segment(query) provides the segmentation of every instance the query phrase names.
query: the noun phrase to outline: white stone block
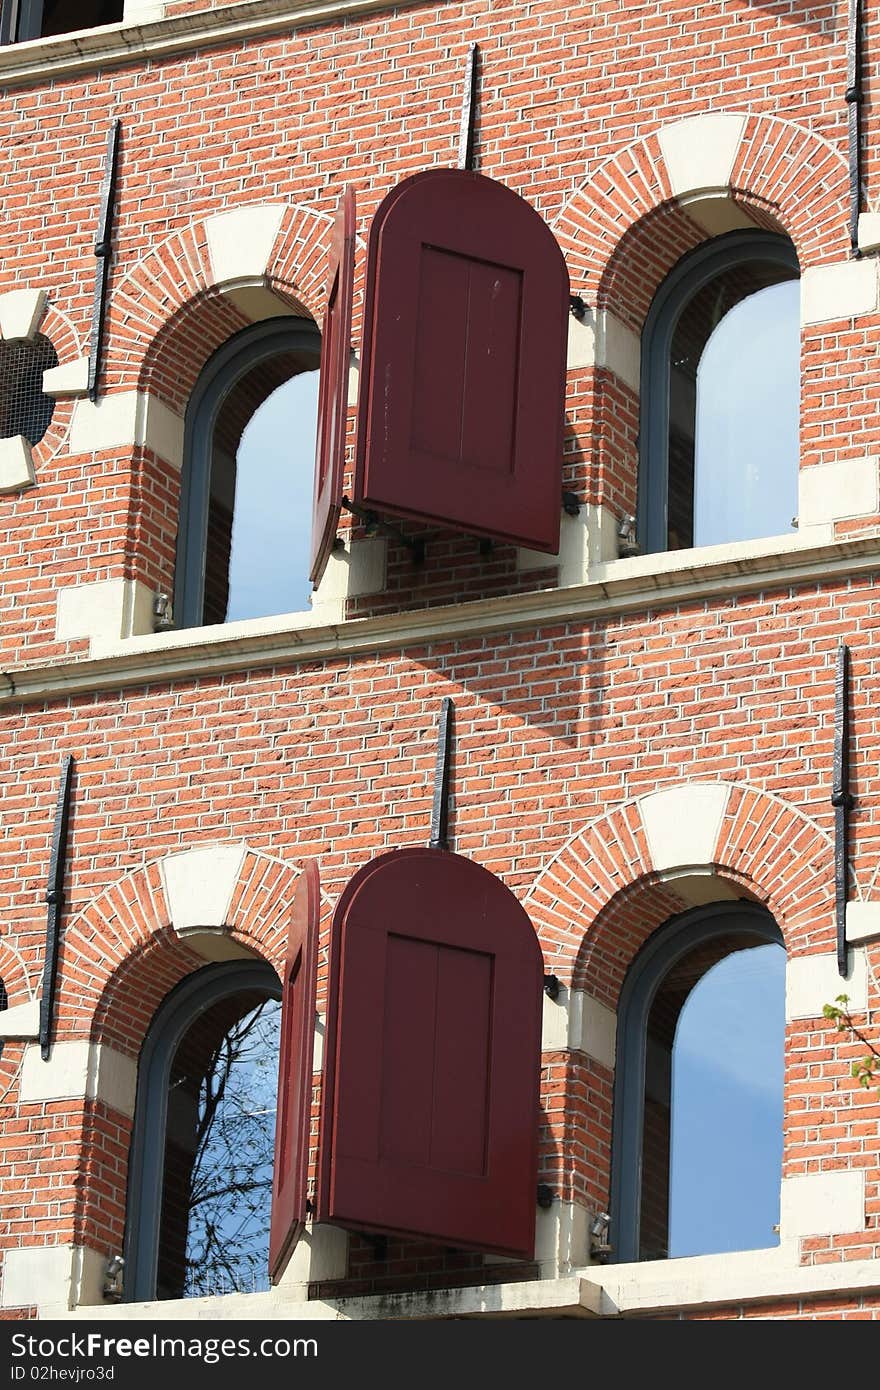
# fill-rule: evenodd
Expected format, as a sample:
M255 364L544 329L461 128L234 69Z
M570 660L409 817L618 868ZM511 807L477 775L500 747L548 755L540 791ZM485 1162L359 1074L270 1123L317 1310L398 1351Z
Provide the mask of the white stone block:
M542 1029L542 1051L564 1051L570 1049L580 1051L613 1071L615 1062L617 1016L615 1012L591 996L580 990L570 991L562 984L557 999L552 1001L546 994L543 1000Z
M858 218L858 247L864 254L880 250L880 213L861 213Z
M326 1224L313 1225L308 1223L278 1281L278 1286L289 1293L299 1287L305 1288L310 1283L344 1278L347 1274L348 1254L348 1232L338 1227Z
M83 1098L87 1095L90 1066L90 1045L87 1039L53 1043L48 1061L43 1062L38 1045L25 1048L20 1087L20 1098L23 1103L60 1099Z
M255 323L281 317L312 317L301 303L284 300L263 282L255 285L243 285L239 283L225 287L223 291L224 297L234 304L245 317Z
M32 338L37 330L44 313L47 301L46 291L26 288L0 294L0 333L5 341Z
M860 943L880 938L880 903L876 902L865 903L861 902L849 902L846 908L846 940L851 943Z
M591 368L595 365L596 351L596 328L594 311L588 307L582 318L578 319L573 314L569 314L568 323L567 356L567 369Z
M734 201L727 191L683 195L679 200L680 205L689 218L700 226L712 237L719 236L735 230L754 230L757 225L744 209Z
M239 280L258 279L266 274L274 244L286 209L284 204L260 204L235 209L206 219L205 226L213 283L218 284Z
M221 928L228 925L228 915L233 895L247 850L246 842L236 841L230 843L197 848L165 857L161 862L161 871L172 925L179 934L207 928Z
M380 535L346 542L345 546L332 550L319 585L311 596L312 612L324 622L343 621L345 600L353 597L382 592L386 584L387 541Z
M608 311L602 310L599 315L597 329L596 366L607 368L632 389L637 395L640 391L640 362L641 344L639 336Z
M800 470L798 479L799 505L798 517L800 525L807 526L876 513L880 507L878 495L878 457L866 457L849 459L814 465Z
M61 399L87 396L90 359L87 355L74 360L46 369L43 374L43 391L52 398Z
M111 579L58 589L56 604L56 641L66 641L88 638L94 648L113 644L122 638L153 632L153 592L137 580Z
M746 123L745 115L720 112L698 115L661 127L657 135L675 196L706 190L726 188L729 184Z
M104 1309L108 1306L103 1294L110 1256L84 1246L74 1246L72 1252L70 1290L70 1307L92 1307ZM122 1255L122 1250L110 1253Z
M88 1093L90 1098L100 1099L111 1109L129 1116L134 1115L137 1080L137 1065L134 1059L104 1044L92 1044L89 1062Z
M0 493L8 493L20 491L31 486L36 482L30 443L23 435L0 439Z
M123 15L123 24L127 25L142 24L163 18L165 11L165 5L162 0L124 0Z
M106 450L130 448L136 445L145 445L167 462L180 469L183 457L184 420L158 399L136 391L126 391L103 396L96 402L81 399L75 406L69 439L70 454L92 453Z
M878 301L877 264L874 259L848 261L830 265L807 268L801 275L801 323L805 326L831 321L853 318L876 312Z
M783 1179L781 1188L780 1233L782 1239L817 1235L853 1233L865 1229L865 1175L863 1170L815 1173Z
M39 1044L25 1048L20 1085L20 1099L24 1103L66 1099L100 1099L111 1108L123 1114L133 1115L137 1069L132 1059L104 1044L90 1044L88 1040L79 1039L53 1043L48 1061L42 1061Z
M32 1000L14 1006L0 1012L0 1039L36 1039L39 1035L39 1015L40 1005L38 1000Z
M554 1200L550 1208L537 1208L536 1217L535 1259L540 1264L540 1278L554 1278L567 1275L573 1268L582 1268L590 1263L589 1211L577 1203Z
M43 1307L47 1305L67 1310L71 1304L73 1246L53 1246L35 1246L7 1249L3 1261L3 1284L0 1305L4 1308Z
M650 850L653 868L658 871L685 866L708 865L714 861L715 849L730 791L726 785L707 783L690 783L669 788L641 797L638 803Z
M590 567L618 558L617 521L613 514L602 505L581 504L578 516L570 516L563 513L560 520L560 548L556 555L519 546L516 561L518 570L525 571L557 566L559 588L588 582Z
M611 371L638 393L640 389L640 338L612 314L605 310L597 313L589 306L581 320L569 315L567 361L568 369L603 367Z
M72 454L97 452L120 447L130 447L135 445L137 434L138 394L135 390L104 395L96 402L85 400L79 401L74 410L69 437L69 449Z
M569 1035L569 992L562 986L558 998L554 1001L544 992L542 1006L542 1034L541 1045L542 1051L550 1052L567 1050Z
M868 984L866 959L863 949L855 947L848 951L848 974L842 978L838 971L836 953L800 956L789 959L786 968L786 1017L789 1021L798 1018L818 1018L822 1016L824 1004L833 1004L840 994L848 995L850 1013L858 1013L866 1011Z
M572 1049L579 1050L611 1071L615 1068L617 1013L583 991L574 991L570 999L569 1045Z

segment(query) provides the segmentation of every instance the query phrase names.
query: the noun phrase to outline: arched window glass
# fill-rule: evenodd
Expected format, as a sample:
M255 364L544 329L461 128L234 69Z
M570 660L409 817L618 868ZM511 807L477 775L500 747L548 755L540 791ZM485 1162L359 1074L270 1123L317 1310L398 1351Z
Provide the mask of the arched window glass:
M736 232L707 243L679 262L658 291L645 323L642 342L642 426L640 434L639 537L644 551L658 551L782 534L790 531L797 508L799 381L798 263L789 240L770 233Z
M783 1124L784 987L785 953L779 945L769 944L738 950L726 956L700 979L684 1003L677 1025L672 1060L669 1256L682 1256L777 1245Z
M258 408L245 427L238 446L226 621L307 609L312 589L308 579L310 534L319 373L304 370L275 390Z
M182 983L158 1010L142 1050L130 1169L125 1290L127 1299L180 1298L231 1292L252 1292L268 1288L268 1257L280 1019L280 982L269 966L247 962L206 967Z
M174 614L178 628L295 611L306 606L320 342L318 328L307 319L281 318L259 323L230 339L209 361L198 380L187 411L177 555Z
M654 933L631 966L619 1000L613 1131L611 1239L615 1259L625 1261L775 1245L781 1174L784 957L779 930L768 912L750 903L723 903L681 914Z

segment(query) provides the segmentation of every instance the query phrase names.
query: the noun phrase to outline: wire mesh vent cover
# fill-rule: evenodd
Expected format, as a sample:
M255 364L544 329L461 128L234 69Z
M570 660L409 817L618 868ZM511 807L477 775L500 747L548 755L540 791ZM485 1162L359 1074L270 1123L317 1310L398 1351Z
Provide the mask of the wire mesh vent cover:
M0 438L24 436L33 446L40 442L49 428L55 407L55 399L44 394L42 384L43 371L58 364L57 354L50 340L42 335L36 335L33 340L18 340L0 343Z

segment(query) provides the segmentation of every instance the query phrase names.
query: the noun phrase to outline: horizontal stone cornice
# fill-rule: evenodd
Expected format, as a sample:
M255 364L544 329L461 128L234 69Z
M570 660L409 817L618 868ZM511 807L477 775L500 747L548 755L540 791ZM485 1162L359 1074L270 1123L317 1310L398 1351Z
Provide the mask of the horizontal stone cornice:
M56 80L60 74L94 71L110 66L173 56L190 50L290 31L320 23L377 11L407 8L420 0L328 0L252 0L237 4L140 23L109 26L0 48L0 86L18 86Z
M428 644L567 623L587 623L627 613L642 613L696 600L711 602L736 594L758 593L765 589L836 582L880 568L880 538L876 537L752 554L747 547L719 547L724 557L714 559L710 548L672 565L668 556L609 562L595 567L595 577L588 583L326 624L300 614L120 640L97 656L0 670L0 705L19 705L160 682L187 681L218 675L408 650ZM661 562L655 570L648 566L653 558Z

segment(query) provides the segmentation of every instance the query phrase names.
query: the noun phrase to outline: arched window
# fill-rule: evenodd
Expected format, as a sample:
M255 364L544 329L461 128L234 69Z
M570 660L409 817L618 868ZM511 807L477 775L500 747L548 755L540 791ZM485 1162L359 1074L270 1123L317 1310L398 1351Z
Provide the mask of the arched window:
M782 534L790 531L797 508L799 383L799 336L798 263L791 241L778 234L746 231L731 233L706 243L680 260L661 286L646 317L642 341L638 535L643 551L653 552Z
M770 913L752 903L736 902L695 909L671 920L652 935L630 967L619 1001L612 1151L611 1243L615 1260L628 1261L772 1246L778 1242L773 1229L779 1218L782 1127L782 1067L784 1024L784 957L781 935Z
M307 607L309 552L321 334L310 320L284 317L258 323L231 338L210 359L197 381L187 410L177 552L174 617L180 628L295 611Z
M268 1288L268 1257L280 1019L280 981L270 966L254 961L209 966L186 978L167 998L155 1016L142 1049L130 1160L124 1294L128 1300L169 1299Z

